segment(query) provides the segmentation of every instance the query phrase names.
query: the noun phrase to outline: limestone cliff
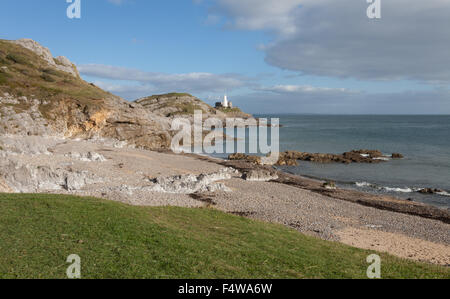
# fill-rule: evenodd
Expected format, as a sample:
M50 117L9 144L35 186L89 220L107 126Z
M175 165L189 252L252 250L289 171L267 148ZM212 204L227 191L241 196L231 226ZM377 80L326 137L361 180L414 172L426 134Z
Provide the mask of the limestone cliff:
M155 95L139 99L134 102L141 105L149 111L158 115L171 118L178 117L184 117L189 118L193 115L195 110L201 110L204 118L214 117L222 120L228 117L248 119L252 117L251 115L244 113L237 108L220 110L212 107L199 99L187 93L167 93L169 94Z
M34 135L61 136L75 138L111 138L120 140L139 147L150 149L167 148L170 144L169 119L153 113L136 103L132 104L97 87L84 81L80 78L75 66L65 57L53 58L48 49L31 40L24 39L16 41L0 40L0 134Z

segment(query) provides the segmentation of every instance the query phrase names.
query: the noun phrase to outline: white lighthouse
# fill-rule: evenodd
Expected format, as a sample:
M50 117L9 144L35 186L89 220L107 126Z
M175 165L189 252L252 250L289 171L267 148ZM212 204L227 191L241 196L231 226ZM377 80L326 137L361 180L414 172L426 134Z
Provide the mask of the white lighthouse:
M230 100L229 102L228 99L227 95L225 95L222 102L216 102L215 108L216 107L217 109L226 108L233 108L233 104Z
M228 105L228 100L227 95L224 95L224 99L222 105L224 108L228 108L229 104Z

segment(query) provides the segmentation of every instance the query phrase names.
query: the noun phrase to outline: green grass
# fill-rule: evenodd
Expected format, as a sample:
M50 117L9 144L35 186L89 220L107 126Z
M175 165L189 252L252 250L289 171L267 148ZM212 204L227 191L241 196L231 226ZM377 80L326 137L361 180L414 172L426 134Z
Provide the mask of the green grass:
M223 108L219 108L217 109L225 113L239 113L243 112L237 107L229 108L225 108L221 107Z
M150 96L145 99L150 99L165 98L169 98L186 97L192 97L192 95L188 93L181 93L173 92L171 93L155 95Z
M0 278L65 278L66 268L70 265L65 262L68 255L75 254L81 256L82 278L364 278L368 265L365 259L371 252L306 236L283 226L259 222L207 209L191 209L168 207L160 208L136 207L97 199L55 195L12 195L0 194ZM382 278L450 278L449 268L411 262L382 254Z

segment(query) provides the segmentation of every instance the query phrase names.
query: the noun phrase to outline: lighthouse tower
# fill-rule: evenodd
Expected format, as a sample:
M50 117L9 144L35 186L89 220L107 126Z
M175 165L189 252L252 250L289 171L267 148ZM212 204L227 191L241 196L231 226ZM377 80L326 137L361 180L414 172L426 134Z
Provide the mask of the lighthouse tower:
M229 104L228 103L228 99L226 94L224 97L224 99L222 105L224 108L228 108Z

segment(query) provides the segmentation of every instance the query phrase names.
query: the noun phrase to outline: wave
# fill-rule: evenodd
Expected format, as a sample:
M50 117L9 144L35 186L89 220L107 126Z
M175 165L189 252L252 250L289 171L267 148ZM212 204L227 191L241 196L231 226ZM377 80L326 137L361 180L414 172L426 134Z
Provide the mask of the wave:
M359 187L374 187L376 186L372 184L367 182L356 182L355 185L357 185Z
M450 193L449 193L445 191L441 192L435 193L442 196L446 196L450 197Z
M372 188L377 190L389 192L406 193L416 193L425 188L409 187L398 187L378 186L376 186L378 185L367 182L356 182L354 183L357 187L364 188ZM449 196L450 198L450 193L445 191L441 192L434 193L443 196Z
M386 187L382 187L380 188L389 192L396 192L405 193L409 193L418 192L411 188L404 188Z

